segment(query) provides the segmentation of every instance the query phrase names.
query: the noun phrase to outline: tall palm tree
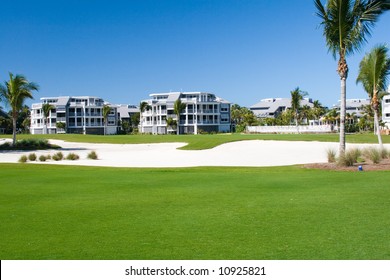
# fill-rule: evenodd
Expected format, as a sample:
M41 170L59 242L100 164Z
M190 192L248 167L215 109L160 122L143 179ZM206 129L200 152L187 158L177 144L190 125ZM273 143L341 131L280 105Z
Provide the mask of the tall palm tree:
M352 54L355 50L360 50L367 37L370 35L372 28L382 13L390 8L390 0L328 0L325 8L320 0L314 0L318 15L322 20L321 24L323 27L323 34L326 40L326 44L333 57L339 56L337 71L341 80L341 91L340 122L340 137L339 154L344 156L345 150L345 126L346 104L346 82L348 75L348 65L346 59L347 55Z
M388 50L386 46L382 45L377 45L379 46L374 47L371 52L366 54L360 63L359 68L359 73L356 82L362 84L365 90L368 94L370 98L372 108L374 112L374 131L376 131L380 148L383 149L383 146L379 126L380 97L379 96L380 92L385 91L387 86L387 79L390 72L390 59L388 56Z
M301 107L300 103L304 98L304 97L308 95L308 93L301 90L300 91L299 86L289 93L291 93L291 110L292 110L294 114L294 118L296 123L297 130L298 132L298 124L299 114L299 110Z
M45 130L44 134L47 134L48 131L47 127L49 120L50 111L55 108L52 104L46 103L45 102L42 106L43 118L44 116L45 122Z
M5 85L0 85L0 95L4 98L11 108L12 119L13 123L13 140L12 145L14 146L16 142L16 135L17 125L16 125L19 112L23 106L23 104L26 98L33 98L32 91L38 91L39 87L36 83L30 82L22 75L17 75L15 76L11 73L9 73L9 81L5 81Z
M176 100L174 104L174 113L176 114L177 118L177 135L181 134L180 133L179 131L180 123L180 115L182 111L186 108L186 104L181 102L180 98Z
M142 133L143 117L143 112L150 110L152 107L148 104L149 103L144 101L140 103L140 123L141 127L140 132Z
M105 104L105 106L104 104L102 110L102 114L104 121L104 135L106 135L106 131L107 125L108 116L111 110L111 107L109 105Z

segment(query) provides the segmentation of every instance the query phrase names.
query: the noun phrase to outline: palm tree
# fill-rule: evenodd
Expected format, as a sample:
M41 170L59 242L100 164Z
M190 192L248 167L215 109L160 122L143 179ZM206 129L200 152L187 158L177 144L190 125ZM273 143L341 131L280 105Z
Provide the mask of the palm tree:
M300 103L304 98L304 97L308 95L307 92L305 92L299 89L299 87L296 88L290 92L291 94L291 110L292 110L294 114L294 118L296 123L297 130L298 132L298 126L299 112L300 107L301 109Z
M321 25L324 27L323 34L326 40L326 44L333 57L339 56L337 71L341 80L341 91L340 122L340 137L339 154L344 156L345 150L345 126L346 104L346 82L348 75L348 65L346 60L346 56L361 48L366 39L370 34L372 28L382 13L390 8L390 0L328 0L325 8L320 0L314 0L318 15L322 20Z
M22 75L18 75L18 74L14 77L13 73L9 73L9 81L6 81L4 85L0 85L0 95L4 98L11 108L11 112L13 124L13 140L12 145L14 146L16 142L16 132L17 126L16 124L19 112L23 106L24 100L27 98L33 98L32 91L38 91L39 87L36 83L30 82Z
M381 91L385 91L387 86L387 78L390 73L390 59L387 54L388 50L385 45L378 45L369 53L365 55L359 66L359 73L356 82L362 84L365 90L368 94L370 98L372 108L374 112L374 131L376 131L380 148L383 149L383 146L379 126L379 122L380 100L379 95Z
M186 108L186 104L181 102L180 98L176 100L174 104L174 113L176 114L177 118L177 135L181 134L180 133L179 131L180 117L181 112Z
M52 104L46 103L42 105L42 110L45 121L45 130L44 134L47 134L48 130L47 132L47 127L49 120L49 115L51 110L55 108Z
M102 114L104 121L104 135L106 135L106 131L108 116L111 110L111 107L109 105L105 104L102 109Z
M143 118L142 113L143 115L143 112L150 110L152 107L146 102L144 101L140 103L140 118L141 130L140 132L142 133Z

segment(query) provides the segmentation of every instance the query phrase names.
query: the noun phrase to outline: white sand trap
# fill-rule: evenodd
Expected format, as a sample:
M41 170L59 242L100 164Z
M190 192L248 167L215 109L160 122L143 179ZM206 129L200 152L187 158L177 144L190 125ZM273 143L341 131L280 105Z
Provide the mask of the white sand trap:
M79 143L66 142L58 140L50 140L51 143L56 144L62 147L61 151L65 156L71 152L78 154L81 160L73 161L64 160L60 161L48 161L43 163L48 164L78 165L93 166L124 167L184 167L207 166L245 166L249 167L274 166L279 166L314 163L320 163L327 162L327 149L331 148L337 151L338 147L338 143L295 141L269 141L259 140L241 141L224 144L208 150L192 151L180 150L176 149L187 144L184 143L138 144L101 144ZM2 151L0 154L0 162L7 163L16 163L22 155L28 155L32 151ZM55 154L58 150L49 150L45 151L35 151L38 157L41 155ZM87 159L87 154L92 151L96 151L100 159L94 160ZM348 144L347 148L356 147L364 147L369 144Z

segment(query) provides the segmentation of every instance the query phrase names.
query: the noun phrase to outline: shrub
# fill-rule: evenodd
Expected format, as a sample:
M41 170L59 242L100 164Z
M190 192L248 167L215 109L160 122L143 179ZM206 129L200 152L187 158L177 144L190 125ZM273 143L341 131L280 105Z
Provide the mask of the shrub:
M69 153L66 158L68 160L78 160L79 158L79 156L77 154L73 153Z
M93 151L91 152L87 155L88 160L89 159L97 160L98 158L98 156L96 152L95 151Z
M18 161L18 162L23 163L27 162L28 159L26 155L22 155Z
M389 152L386 148L384 148L380 150L381 158L384 159L389 158L390 153Z
M365 157L369 159L375 164L381 163L380 162L382 158L380 150L373 147L371 147L366 149L365 148L364 153L363 151Z
M36 161L37 157L35 153L31 153L28 155L28 159L31 161Z
M12 146L12 143L8 142L4 143L5 144L0 145L0 150L33 150L52 149L56 149L60 148L59 146L55 145L51 145L47 139L20 139L22 140L18 140L15 144L15 146Z
M59 161L63 159L63 155L62 152L58 152L52 156L52 159L56 161Z
M336 151L333 149L328 149L327 151L327 155L328 163L332 163L336 162Z
M47 157L43 155L42 155L39 157L39 161L44 162L47 160Z

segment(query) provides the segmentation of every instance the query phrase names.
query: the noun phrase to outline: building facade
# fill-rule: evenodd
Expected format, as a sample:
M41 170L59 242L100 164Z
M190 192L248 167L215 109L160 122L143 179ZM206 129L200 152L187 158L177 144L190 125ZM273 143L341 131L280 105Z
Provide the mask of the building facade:
M172 92L170 93L158 93L150 94L151 99L145 100L150 107L141 114L139 130L142 133L160 134L177 133L178 128L180 134L194 134L216 132L231 132L230 103L227 101L210 93L198 92ZM185 109L180 113L179 120L174 111L174 103L180 99L185 105ZM167 121L169 119L175 120L177 125L168 126Z
M30 133L35 134L71 133L84 134L116 134L118 129L118 119L117 106L105 103L104 100L98 97L86 96L64 96L62 97L47 97L41 98L41 103L32 104L31 115L31 120ZM44 103L53 105L53 108L46 119L44 116L42 108ZM103 114L103 107L105 104L110 106L111 109L107 119L107 125L105 125Z
M276 118L282 113L287 110L291 108L291 98L266 98L268 99L263 99L259 102L253 105L249 108L254 114L256 116L260 118ZM308 98L303 98L305 99L301 100L300 105L302 106L306 105L312 107L314 106L312 100Z
M363 107L371 104L369 99L346 99L346 114L348 114L352 116L354 116L358 119L359 119L364 115L364 111ZM336 109L338 112L340 109L340 100L339 100L337 105L334 105L332 108Z
M382 102L382 121L384 122L386 129L390 129L390 95L387 95L383 97ZM390 86L388 92L390 93Z

